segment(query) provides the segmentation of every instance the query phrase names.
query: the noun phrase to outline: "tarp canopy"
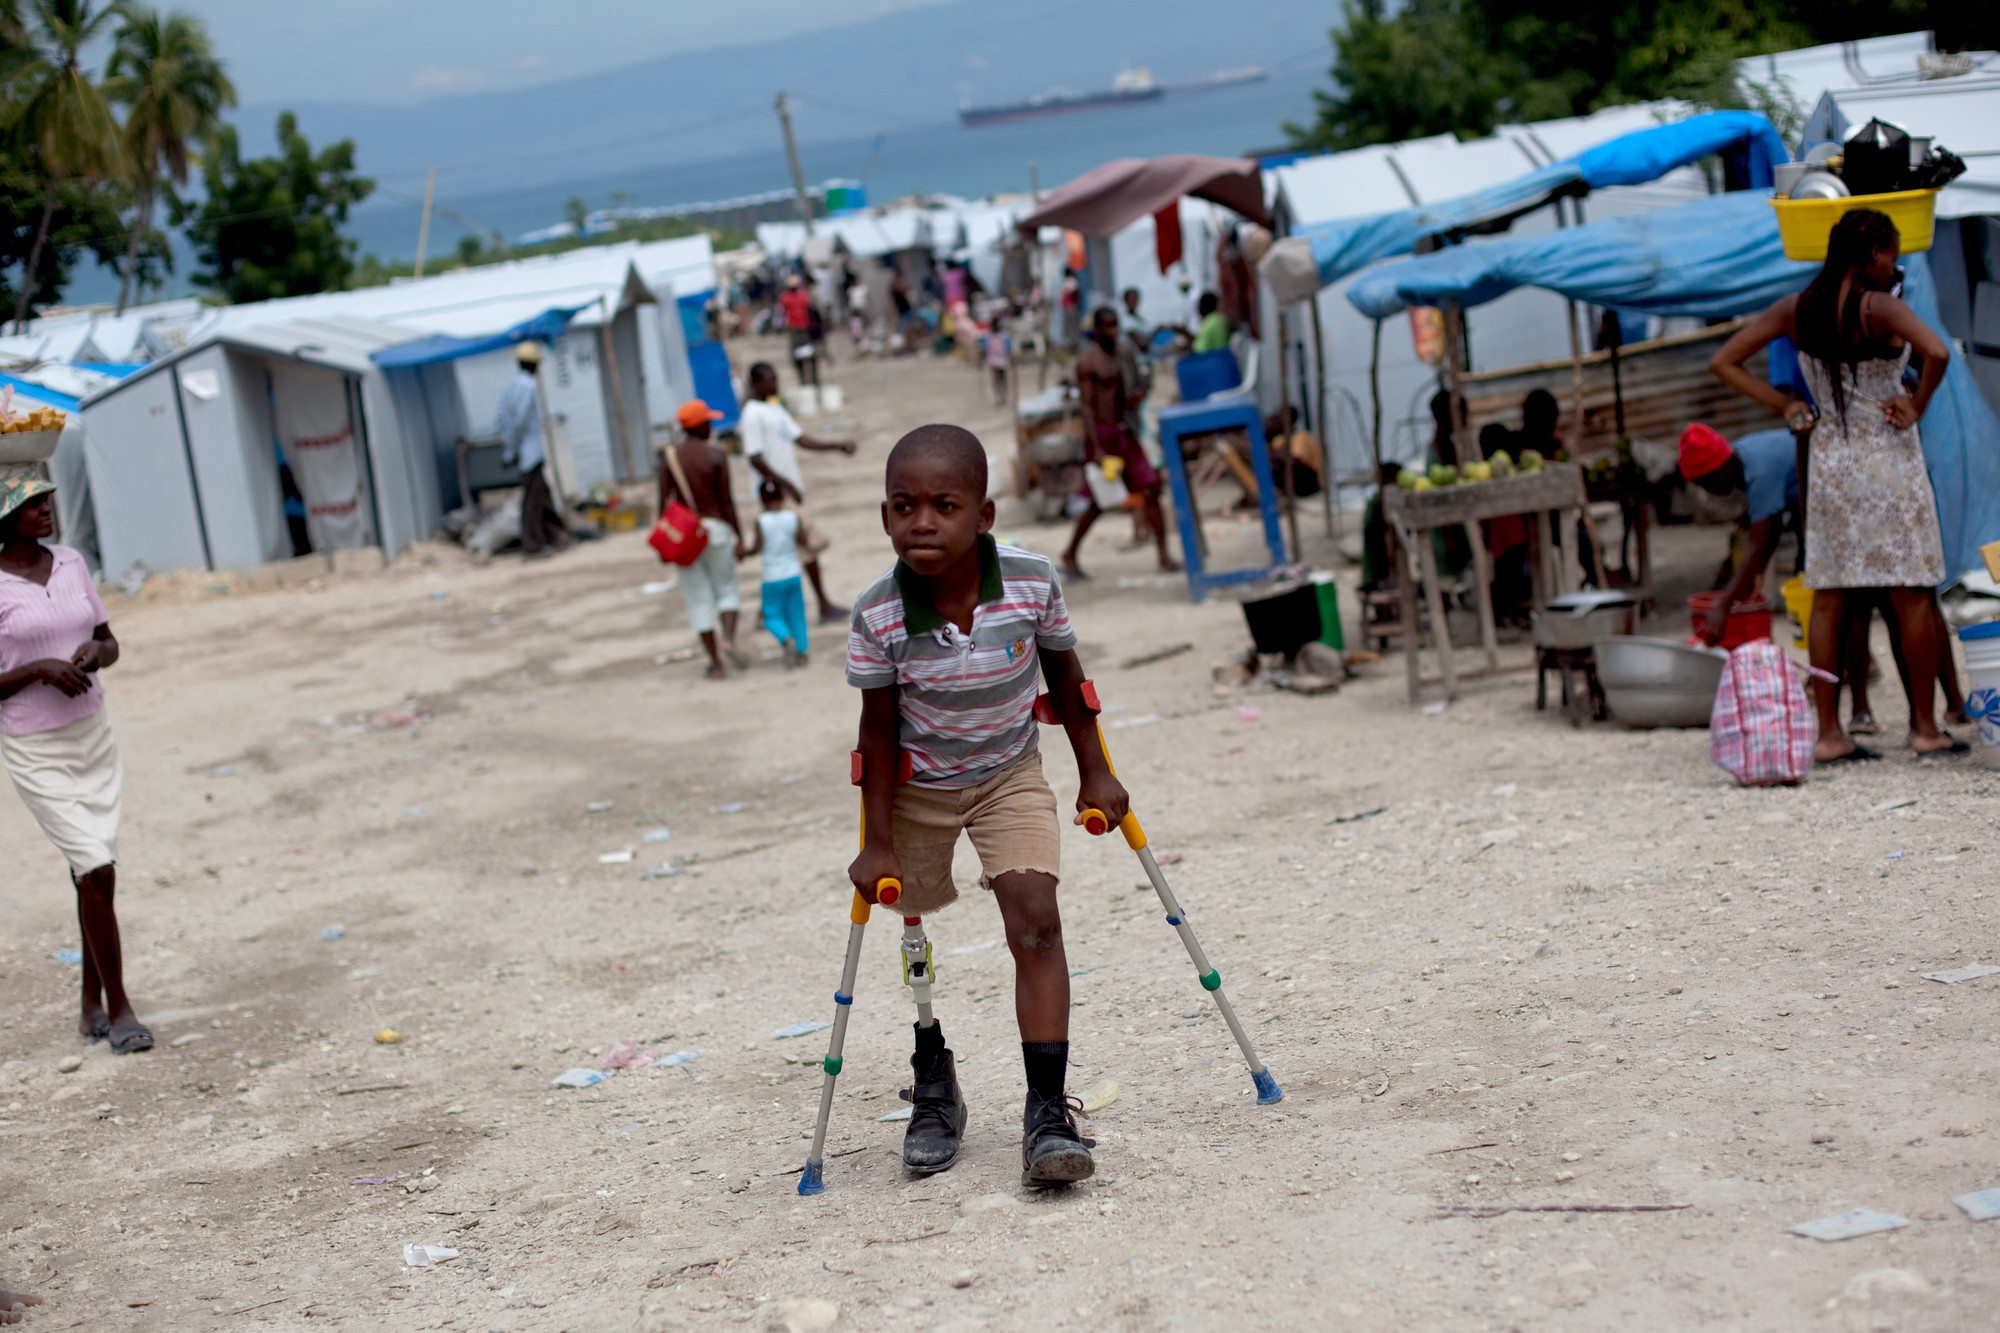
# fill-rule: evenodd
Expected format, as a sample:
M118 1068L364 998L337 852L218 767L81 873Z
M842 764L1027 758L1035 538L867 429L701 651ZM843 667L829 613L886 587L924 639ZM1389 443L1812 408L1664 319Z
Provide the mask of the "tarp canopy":
M1790 159L1788 151L1762 112L1714 111L1628 133L1502 183L1455 198L1364 217L1337 219L1304 227L1275 247L1260 267L1281 301L1295 301L1380 259L1413 252L1425 239L1503 227L1511 218L1566 194L1583 194L1592 189L1642 184L1737 144L1747 144L1752 186L1770 186L1773 165Z
M1260 169L1252 159L1178 154L1149 159L1127 158L1105 163L1058 189L1018 225L1024 232L1043 226L1059 226L1091 236L1109 237L1140 218L1154 214L1186 195L1211 200L1260 225L1268 221Z
M1591 304L1657 315L1731 317L1759 310L1777 297L1801 289L1818 266L1784 257L1768 190L1730 192L1658 211L1607 219L1549 233L1454 247L1362 274L1348 289L1348 300L1365 315L1380 320L1413 305L1434 306L1450 299L1472 308L1522 286L1536 286Z
M1356 280L1347 297L1362 313L1380 319L1412 306L1456 300L1469 309L1529 285L1592 304L1664 315L1731 317L1759 311L1781 297L1803 290L1820 265L1785 258L1767 191L1732 192L1671 209L1605 220L1540 236L1461 246L1379 269ZM1937 503L1949 585L1980 564L1979 546L2000 539L2000 427L1961 356L1954 356L1919 429ZM1920 318L1944 335L1928 256L1922 252L1904 255L1905 298Z
M552 341L565 331L571 320L584 306L546 310L499 333L471 338L437 334L371 352L371 358L384 367L417 366L449 361L506 348L525 341Z

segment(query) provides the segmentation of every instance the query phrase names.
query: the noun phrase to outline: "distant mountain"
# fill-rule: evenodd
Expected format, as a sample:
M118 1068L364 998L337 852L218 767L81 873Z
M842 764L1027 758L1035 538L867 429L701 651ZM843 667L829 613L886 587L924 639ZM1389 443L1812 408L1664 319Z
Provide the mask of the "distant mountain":
M246 152L270 152L272 128L279 110L294 109L311 140L356 139L360 168L393 189L410 190L433 163L440 168L440 185L463 191L756 151L778 143L772 99L783 88L795 98L795 127L803 144L952 119L961 103L1018 100L1058 87L1101 89L1122 66L1146 66L1165 83L1227 67L1326 57L1332 5L1288 0L1244 10L1206 0L1079 0L1063 4L953 4L894 14L779 41L759 41L660 58L518 91L457 94L403 107L330 102L248 105L235 114Z

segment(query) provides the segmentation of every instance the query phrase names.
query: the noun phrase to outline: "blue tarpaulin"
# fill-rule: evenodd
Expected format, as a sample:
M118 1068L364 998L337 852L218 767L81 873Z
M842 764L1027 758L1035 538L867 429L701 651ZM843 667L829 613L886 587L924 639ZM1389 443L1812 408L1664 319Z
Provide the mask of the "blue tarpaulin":
M474 338L438 334L383 348L371 353L371 359L386 368L416 366L452 360L502 349L530 340L549 342L560 336L576 314L587 307L587 303L573 308L551 308L500 333Z
M0 373L0 387L13 387L17 393L32 397L39 402L60 408L67 412L79 411L79 400L73 396L15 376Z
M1360 218L1340 219L1302 227L1293 234L1309 243L1322 285L1329 284L1377 260L1413 252L1419 241L1506 217L1561 193L1650 182L1672 170L1742 143L1748 146L1750 184L1757 188L1772 184L1772 165L1790 160L1785 145L1762 112L1717 111L1623 135L1566 160L1537 169L1511 181L1452 200Z
M1746 190L1640 215L1610 219L1545 235L1466 245L1381 268L1352 284L1347 299L1365 313L1379 319L1406 308L1454 299L1469 309L1522 286L1537 286L1586 303L1667 315L1726 317L1758 312L1780 297L1803 290L1820 266L1785 258L1767 192ZM1979 546L2000 539L2000 424L1982 397L1962 357L1954 357L1920 425L1920 437L1938 508L1948 586L1980 564ZM1920 318L1947 340L1926 253L1905 254L1905 299Z
M1760 190L1714 195L1685 204L1537 235L1467 244L1379 268L1358 278L1347 291L1348 301L1371 318L1384 318L1412 305L1434 306L1452 299L1467 307L1483 304L1522 286L1541 287L1587 303L1649 314L1727 318L1760 310L1779 296L1802 289L1818 266L1784 257L1769 194Z
M718 430L724 432L736 429L741 410L734 391L726 349L721 343L706 341L688 348L690 368L693 375L696 396L713 408L724 413L723 418L715 423Z

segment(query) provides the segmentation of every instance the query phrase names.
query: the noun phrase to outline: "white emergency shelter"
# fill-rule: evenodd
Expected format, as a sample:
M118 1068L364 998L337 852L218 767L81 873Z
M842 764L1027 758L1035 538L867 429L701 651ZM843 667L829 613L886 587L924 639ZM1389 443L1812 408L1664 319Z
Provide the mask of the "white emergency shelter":
M114 578L131 569L247 569L295 555L280 479L280 448L302 492L313 550L380 546L387 558L436 529L442 513L431 442L421 418L407 427L397 409L391 375L369 358L372 351L420 338L423 332L376 321L336 316L205 331L186 347L82 399L86 459L104 573Z

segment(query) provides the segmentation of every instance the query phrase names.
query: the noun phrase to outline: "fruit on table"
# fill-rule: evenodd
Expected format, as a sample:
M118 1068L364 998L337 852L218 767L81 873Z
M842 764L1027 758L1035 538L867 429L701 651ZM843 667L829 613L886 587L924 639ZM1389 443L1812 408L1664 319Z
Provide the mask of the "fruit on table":
M1468 482L1481 482L1491 480L1494 475L1494 470L1492 464L1486 461L1477 461L1466 464L1462 470L1464 480Z
M1512 476L1516 471L1514 460L1508 455L1504 453L1496 453L1488 462L1491 476L1495 478L1502 478Z
M1453 465L1440 463L1429 466L1428 477L1434 486L1441 487L1457 484L1459 477L1459 469Z
M1420 476L1413 484L1410 489L1415 493L1429 492L1438 488L1428 476Z
M1400 470L1397 479L1397 486L1404 491L1411 491L1415 489L1417 482L1424 479L1424 474L1412 468L1405 467Z
M1526 449L1521 452L1518 462L1521 471L1529 473L1539 472L1543 469L1545 460L1540 452L1534 449Z

